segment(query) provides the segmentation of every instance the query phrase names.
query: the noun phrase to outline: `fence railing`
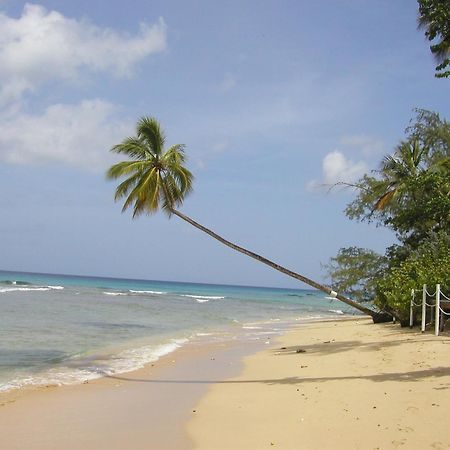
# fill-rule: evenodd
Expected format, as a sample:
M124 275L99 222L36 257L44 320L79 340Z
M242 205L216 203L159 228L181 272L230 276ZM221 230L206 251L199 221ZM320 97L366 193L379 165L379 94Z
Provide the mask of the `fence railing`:
M443 323L443 316L450 316L450 303L450 298L443 293L439 284L436 285L435 292L432 293L428 292L426 283L421 290L412 289L411 293L410 312L410 327L412 327L414 323L414 307L421 307L421 331L424 332L426 327L426 317L427 307L431 308L431 317L433 317L433 308L434 310L434 319L435 335L438 336L441 330ZM416 293L422 292L422 302L416 302ZM448 304L449 307L444 309L442 306ZM427 303L429 299L431 303Z

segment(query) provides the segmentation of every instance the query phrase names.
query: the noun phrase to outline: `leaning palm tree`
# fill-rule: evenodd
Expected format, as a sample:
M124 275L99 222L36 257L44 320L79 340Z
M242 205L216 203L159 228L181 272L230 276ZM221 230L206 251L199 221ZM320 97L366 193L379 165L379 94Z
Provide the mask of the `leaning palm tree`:
M187 222L227 246L233 249L330 295L372 317L375 322L387 319L385 314L374 311L335 292L330 288L292 271L253 252L234 244L177 210L182 204L186 195L192 191L193 174L184 166L185 160L184 145L176 144L164 150L165 136L156 118L143 117L137 123L136 137L129 137L111 149L112 152L125 155L130 159L113 165L106 174L109 179L127 178L116 187L115 200L125 199L122 210L123 212L129 208L133 207L133 218L143 214L153 214L160 209L170 217L174 215Z

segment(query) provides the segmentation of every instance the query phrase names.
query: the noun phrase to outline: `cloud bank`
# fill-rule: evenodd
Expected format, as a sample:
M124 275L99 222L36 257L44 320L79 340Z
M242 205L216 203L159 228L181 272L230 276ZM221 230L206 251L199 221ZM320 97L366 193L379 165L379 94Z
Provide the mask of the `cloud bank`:
M0 104L3 110L0 114L0 161L13 164L55 163L93 169L103 168L110 159L107 150L132 131L130 123L120 118L120 109L110 102L102 99L81 99L72 104L58 103L45 106L45 98L41 99L42 111L30 113L23 107L28 103L23 101L31 93L39 93L45 85L55 81L61 81L76 84L90 76L101 74L108 77L126 78L131 76L137 64L152 54L164 51L167 46L167 28L162 18L154 24L142 23L135 34L121 32L108 28L102 28L88 21L69 18L56 11L49 11L40 5L26 4L20 17L15 19L0 12Z
M121 140L132 131L132 126L119 120L117 116L117 108L112 104L102 100L86 100L74 105L57 104L50 106L41 114L36 115L23 113L8 119L0 121L0 159L10 164L31 164L60 163L95 170L103 169L108 156L108 149Z
M85 20L77 20L66 17L55 11L47 11L44 7L33 4L25 4L21 17L14 19L0 12L0 28L2 32L0 36L0 99L3 103L16 100L27 92L36 90L40 85L53 79L75 80L82 75L105 72L118 77L130 76L136 64L151 54L163 51L166 47L166 26L162 18L153 26L142 22L138 33L134 36L107 28L102 28Z

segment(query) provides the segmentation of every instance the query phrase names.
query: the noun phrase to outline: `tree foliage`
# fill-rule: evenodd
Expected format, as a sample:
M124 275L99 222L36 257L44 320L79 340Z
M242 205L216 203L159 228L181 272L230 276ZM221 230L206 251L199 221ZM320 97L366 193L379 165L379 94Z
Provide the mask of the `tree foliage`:
M364 175L357 183L359 190L355 199L347 206L346 213L349 218L361 221L373 222L393 229L402 243L414 245L420 243L427 233L448 230L450 222L450 124L435 113L424 110L416 110L416 120L406 129L407 139L399 144L393 154L385 157L378 170L369 175Z
M387 263L386 258L369 249L354 247L349 247L340 249L336 257L331 258L329 263L323 266L331 280L332 285L334 290L344 292L352 298L358 301L363 302L372 301L375 295L376 284L375 282L377 277L383 270Z
M149 117L142 117L138 122L135 137L128 137L111 149L112 152L125 155L131 159L114 164L107 172L107 178L112 179L127 177L116 187L115 200L125 198L123 211L133 206L133 218L143 213L152 214L161 209L170 216L174 207L181 205L186 195L192 191L193 174L184 166L185 161L184 146L180 144L173 145L166 150L164 149L165 137L157 120Z
M450 123L446 120L441 118L437 112L425 110L420 108L414 109L415 115L415 119L411 119L409 126L405 130L408 140L417 140L423 148L429 149L424 156L426 161L432 164L435 160L439 160L445 157L450 157Z
M450 77L450 2L447 0L418 0L419 8L419 15L418 20L419 28L425 29L425 35L430 42L435 42L429 47L437 63L435 76L438 78Z
M401 321L407 318L411 288L418 288L423 284L450 283L450 124L433 112L417 109L415 118L406 129L406 139L397 146L393 154L384 157L378 170L363 176L355 185L359 188L354 200L347 206L346 213L349 218L361 221L374 222L379 226L389 227L396 233L399 243L387 248L384 257L368 250L351 247L342 249L325 267L334 284L362 302L371 298L380 309L396 315Z
M386 272L384 276L377 280L375 304L383 310L387 310L394 311L398 318L404 321L408 319L411 296L411 289L420 290L423 284L427 284L433 291L435 285L439 283L445 292L449 292L450 288L450 234L443 232L438 233L433 233L397 267L391 270Z

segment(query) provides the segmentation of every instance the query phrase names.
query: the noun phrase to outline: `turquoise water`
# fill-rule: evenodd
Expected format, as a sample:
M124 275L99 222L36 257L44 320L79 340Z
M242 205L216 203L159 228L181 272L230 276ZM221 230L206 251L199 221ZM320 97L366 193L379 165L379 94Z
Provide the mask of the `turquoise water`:
M134 370L170 352L192 339L205 336L227 338L244 335L249 339L257 339L271 331L278 332L284 324L299 320L334 316L349 312L344 304L328 298L319 291L184 283L11 272L0 271L0 392L31 385L64 384L76 383L106 375Z

